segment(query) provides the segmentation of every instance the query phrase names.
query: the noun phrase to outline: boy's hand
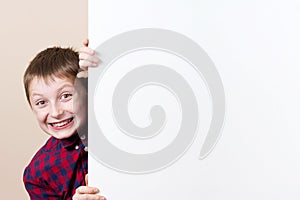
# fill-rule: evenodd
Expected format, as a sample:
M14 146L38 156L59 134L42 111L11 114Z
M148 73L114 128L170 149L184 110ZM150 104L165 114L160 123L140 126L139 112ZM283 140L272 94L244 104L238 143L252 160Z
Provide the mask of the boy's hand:
M82 70L77 75L78 78L87 78L88 76L88 68L91 67L96 67L98 64L100 60L99 59L96 55L95 51L87 46L90 44L88 39L83 40L83 44L84 46L80 48L79 53L79 65Z
M106 200L106 198L105 197L98 194L99 193L99 189L94 187L85 186L81 186L76 189L76 193L74 195L72 199L75 200ZM86 175L86 183L88 186L88 175Z

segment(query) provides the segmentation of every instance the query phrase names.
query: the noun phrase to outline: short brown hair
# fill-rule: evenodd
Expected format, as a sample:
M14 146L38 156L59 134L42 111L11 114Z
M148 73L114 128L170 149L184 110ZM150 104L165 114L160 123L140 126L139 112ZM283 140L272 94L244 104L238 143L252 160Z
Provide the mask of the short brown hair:
M75 80L77 74L79 69L79 55L76 51L71 48L51 47L53 48L48 48L44 50L37 54L35 58L31 61L25 72L23 79L24 87L25 87L26 97L30 104L29 93L29 87L30 83L35 77L42 78L46 80L50 78L51 80L55 77L62 78L70 78Z

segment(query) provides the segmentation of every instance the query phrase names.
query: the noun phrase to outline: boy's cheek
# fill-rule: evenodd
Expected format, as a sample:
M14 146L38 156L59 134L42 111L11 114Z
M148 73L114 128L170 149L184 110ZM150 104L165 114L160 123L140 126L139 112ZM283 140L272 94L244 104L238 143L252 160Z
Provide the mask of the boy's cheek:
M72 99L71 101L67 102L64 108L64 110L70 113L74 113L74 107L75 109L74 102Z
M31 109L33 113L36 117L42 113L40 112L35 108L31 106Z
M45 121L46 119L47 114L46 113L44 110L40 109L36 109L32 108L32 111L34 115L38 121L39 122Z
M72 106L74 107L72 108L75 114L79 112L84 109L86 109L86 107L87 103L84 101L82 100L84 99L74 98Z
M31 109L33 113L33 114L38 115L38 114L43 112L42 109L39 109L34 106L31 105Z

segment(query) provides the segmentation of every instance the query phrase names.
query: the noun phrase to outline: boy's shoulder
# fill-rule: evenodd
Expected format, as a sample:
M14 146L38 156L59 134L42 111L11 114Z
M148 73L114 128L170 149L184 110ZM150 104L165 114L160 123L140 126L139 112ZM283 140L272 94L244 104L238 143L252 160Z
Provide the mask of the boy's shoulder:
M63 139L57 139L53 137L50 137L47 141L36 153L26 168L44 169L50 168L54 165L59 166L61 157L62 158L67 157L70 155L68 151L72 149L76 149L73 147L80 145L81 143L80 139L76 133L75 135L70 137L71 138Z
M41 161L41 157L48 157L46 153L47 152L51 154L50 152L54 153L54 152L59 150L60 148L59 141L53 137L50 137L42 147L36 152L31 161L29 165L32 163L33 163ZM35 164L38 165L38 164L39 163Z
M27 181L31 179L43 179L67 166L65 161L69 161L67 163L69 168L74 168L79 152L72 151L72 149L75 150L74 146L80 145L81 141L77 134L76 135L66 139L61 140L53 137L50 137L47 141L36 153L30 162L25 169L24 174L24 180L27 179Z
M35 180L40 180L38 179L42 177L42 169L47 165L49 165L45 163L49 163L50 157L52 157L50 152L54 152L58 145L56 139L52 137L50 137L47 141L35 154L28 165L26 167L24 171L23 177L23 181L26 183L27 182L32 182Z
M45 167L45 163L48 163L49 160L50 162L51 156L53 160L53 153L56 154L55 152L60 150L58 140L53 137L50 137L47 141L35 154L26 168L25 171L33 168L37 169L38 168L43 168Z

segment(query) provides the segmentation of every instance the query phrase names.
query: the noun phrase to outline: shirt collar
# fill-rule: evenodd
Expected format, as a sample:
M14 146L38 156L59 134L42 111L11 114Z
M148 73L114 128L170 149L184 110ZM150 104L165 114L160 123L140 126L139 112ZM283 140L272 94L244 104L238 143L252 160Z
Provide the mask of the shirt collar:
M63 147L66 148L70 148L81 143L81 141L78 134L76 132L75 134L68 138L62 139L60 139L60 141Z

